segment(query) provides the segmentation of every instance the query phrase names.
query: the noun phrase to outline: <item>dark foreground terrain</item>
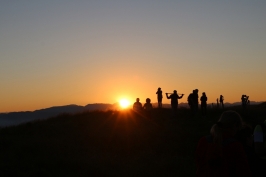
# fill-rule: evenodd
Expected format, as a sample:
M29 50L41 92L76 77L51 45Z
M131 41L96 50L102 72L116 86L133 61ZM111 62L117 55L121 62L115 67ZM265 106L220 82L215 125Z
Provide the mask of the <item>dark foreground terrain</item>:
M89 112L85 112L73 115L69 114L63 114L56 117L41 121L33 122L18 126L0 129L0 176L65 176L176 176L195 176L195 171L194 154L198 140L202 136L209 134L209 130L212 124L216 122L222 110L210 109L206 117L201 117L200 113L193 117L188 109L180 109L176 119L171 119L171 110L167 109L154 109L149 117L130 111L111 111L103 112L99 111ZM253 126L266 119L266 106L264 102L263 104L251 106L248 111L243 112L241 107L233 107L229 108L237 111L242 114L244 120Z

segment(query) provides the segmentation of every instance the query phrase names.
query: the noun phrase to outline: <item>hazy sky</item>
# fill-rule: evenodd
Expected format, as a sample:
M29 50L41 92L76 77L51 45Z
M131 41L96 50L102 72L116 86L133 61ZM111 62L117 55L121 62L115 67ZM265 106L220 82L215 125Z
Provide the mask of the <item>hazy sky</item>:
M133 102L137 96L143 103L148 96L152 102L156 102L156 92L158 87L162 88L163 92L171 92L176 89L180 93L185 93L184 98L179 102L186 102L188 94L195 88L199 88L199 95L206 91L209 103L216 102L216 98L223 94L226 102L238 102L243 94L249 95L251 101L266 101L266 0L224 0L220 1L208 0L112 0L24 0L0 0L0 112L32 110L54 106L72 104L85 105L89 103L114 103L124 97ZM163 103L170 103L164 96Z

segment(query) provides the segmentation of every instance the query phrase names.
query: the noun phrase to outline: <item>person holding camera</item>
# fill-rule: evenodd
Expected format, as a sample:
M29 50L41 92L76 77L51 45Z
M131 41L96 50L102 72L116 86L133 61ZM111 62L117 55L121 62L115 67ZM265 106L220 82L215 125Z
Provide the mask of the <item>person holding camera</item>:
M242 95L241 100L242 102L242 106L245 111L246 107L248 100L249 96L245 95Z

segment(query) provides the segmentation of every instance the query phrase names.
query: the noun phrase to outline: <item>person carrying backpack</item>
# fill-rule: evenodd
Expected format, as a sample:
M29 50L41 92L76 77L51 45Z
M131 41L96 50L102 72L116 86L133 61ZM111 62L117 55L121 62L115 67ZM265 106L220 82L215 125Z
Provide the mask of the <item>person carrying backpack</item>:
M241 116L237 112L233 111L224 111L216 124L213 125L210 131L211 135L202 137L199 141L196 151L196 164L197 168L196 175L198 177L210 177L214 176L218 177L220 176L224 177L231 176L243 176L248 177L252 175L244 149L242 144L234 138L234 137L243 124Z

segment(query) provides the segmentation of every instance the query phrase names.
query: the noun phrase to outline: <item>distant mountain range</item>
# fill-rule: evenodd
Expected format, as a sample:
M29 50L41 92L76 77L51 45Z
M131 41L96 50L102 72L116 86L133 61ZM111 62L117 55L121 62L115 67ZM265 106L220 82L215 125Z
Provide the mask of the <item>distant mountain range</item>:
M72 104L72 105L61 106L57 106L38 110L32 111L16 112L4 113L0 113L0 127L10 126L32 121L44 119L56 116L60 114L67 113L77 113L86 111L101 110L116 109L118 108L118 104L99 104L95 103L97 104L89 104L85 106L80 106Z
M0 113L0 127L1 127L11 126L32 121L45 119L59 115L59 114L68 113L72 114L86 111L105 110L119 110L120 108L118 103L110 104L106 104L97 103L93 104L89 104L85 106L74 105L58 106L43 109L32 111L16 112L4 113ZM224 106L227 107L236 106L241 105L241 102L237 102L235 103L225 103ZM189 108L187 103L179 103L179 107ZM164 109L165 108L169 108L172 106L169 104L163 104ZM251 101L250 104L253 105L263 103L261 102L255 102ZM208 104L209 107L217 107L216 103L214 104ZM153 107L157 107L157 103L152 103Z

